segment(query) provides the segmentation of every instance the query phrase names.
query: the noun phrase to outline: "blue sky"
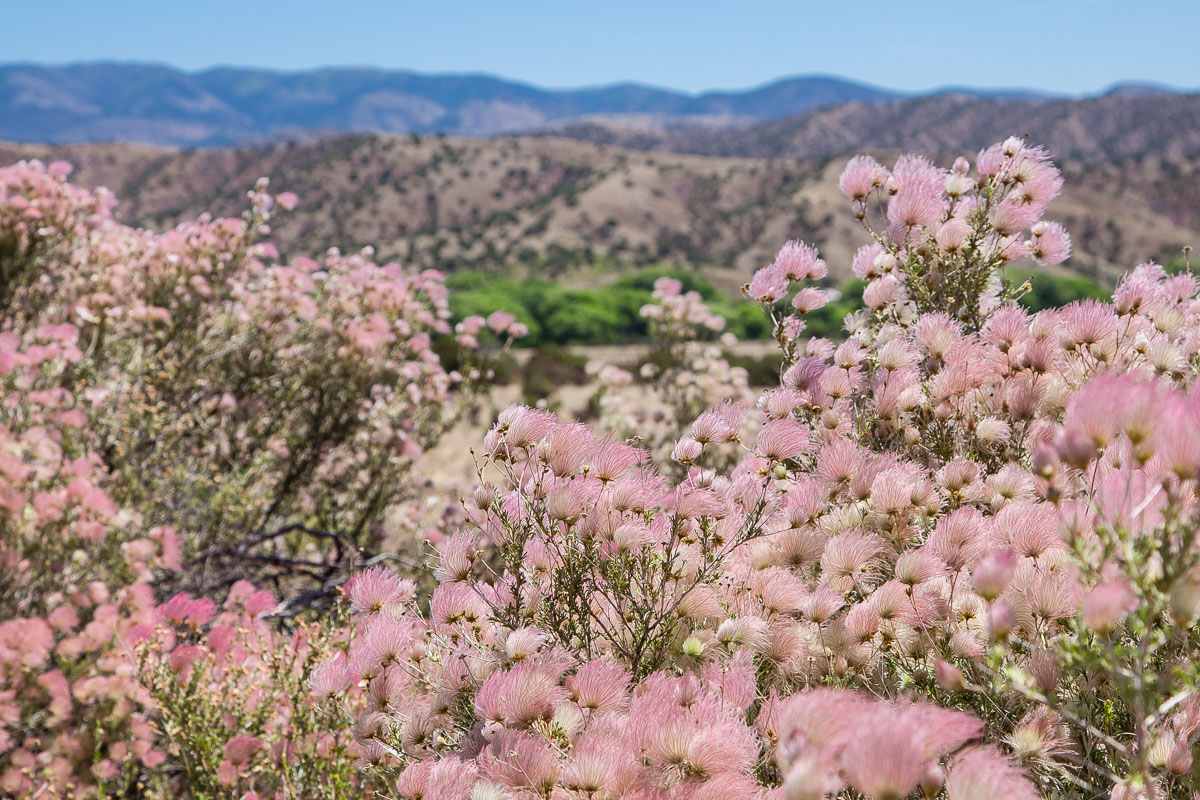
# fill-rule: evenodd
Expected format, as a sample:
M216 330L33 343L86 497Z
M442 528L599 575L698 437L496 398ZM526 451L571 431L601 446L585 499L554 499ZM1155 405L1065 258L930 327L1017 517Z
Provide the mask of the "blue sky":
M163 62L192 70L219 64L294 69L336 65L364 65L432 72L485 72L549 87L588 86L629 80L690 91L754 86L784 75L825 72L907 91L951 85L1039 88L1074 93L1092 92L1123 80L1144 80L1200 89L1200 58L1194 54L1200 23L1200 0L897 0L751 1L520 0L404 2L400 0L291 0L26 0L0 3L0 17L9 33L0 45L0 62L62 63L100 59Z

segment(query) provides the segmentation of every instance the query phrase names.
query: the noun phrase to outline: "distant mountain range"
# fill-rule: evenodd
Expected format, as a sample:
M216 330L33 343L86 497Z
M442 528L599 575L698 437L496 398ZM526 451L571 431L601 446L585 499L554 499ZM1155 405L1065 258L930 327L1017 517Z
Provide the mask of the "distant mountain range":
M485 75L427 75L404 71L343 68L295 72L218 68L192 73L165 66L129 63L90 63L66 66L0 65L0 140L48 143L126 141L181 147L208 147L345 132L442 133L475 137L545 130L582 132L592 125L626 135L712 135L711 144L695 145L695 152L731 150L722 140L753 125L849 104L853 108L905 107L920 100L1039 105L1063 98L1031 90L944 89L926 94L903 93L829 76L799 76L742 91L714 91L696 95L633 84L571 90L550 90ZM1154 85L1128 84L1112 87L1107 94L1128 98L1159 98L1176 90Z

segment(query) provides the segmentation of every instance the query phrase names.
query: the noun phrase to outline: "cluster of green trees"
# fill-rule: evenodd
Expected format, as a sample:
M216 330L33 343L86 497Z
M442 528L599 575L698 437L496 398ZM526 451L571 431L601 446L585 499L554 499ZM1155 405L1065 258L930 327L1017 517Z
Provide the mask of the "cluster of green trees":
M682 281L686 289L699 291L709 306L727 320L727 329L740 338L762 338L770 333L758 307L748 301L731 298L720 292L708 281L694 273L670 268L650 268L592 288L573 288L542 278L513 279L480 272L457 273L448 278L452 310L456 318L477 314L485 316L496 309L505 308L529 327L529 334L520 344L533 347L545 343L568 344L618 344L642 341L649 337L647 322L639 313L641 308L652 301L652 286L657 277L668 275Z
M651 301L653 282L664 275L679 279L687 290L698 291L712 310L726 319L726 329L741 339L759 339L771 335L760 309L748 300L730 297L697 273L669 266L648 268L592 288L573 288L539 277L516 279L485 272L463 272L451 275L447 282L451 292L451 307L456 320L473 314L486 315L500 308L507 309L529 328L529 335L520 343L524 346L636 343L649 337L647 324L638 311ZM1107 297L1108 291L1090 278L1036 273L1032 270L1012 270L1008 276L1017 286L1031 277L1032 288L1021 300L1031 310L1064 305L1077 299ZM841 338L843 317L861 307L864 282L855 280L841 286L834 300L806 317L809 335Z
M1063 306L1076 301L1089 298L1098 299L1110 298L1111 292L1093 280L1087 277L1049 274L1030 269L1009 269L1007 276L1017 287L1028 280L1032 289L1020 298L1020 303L1032 311Z

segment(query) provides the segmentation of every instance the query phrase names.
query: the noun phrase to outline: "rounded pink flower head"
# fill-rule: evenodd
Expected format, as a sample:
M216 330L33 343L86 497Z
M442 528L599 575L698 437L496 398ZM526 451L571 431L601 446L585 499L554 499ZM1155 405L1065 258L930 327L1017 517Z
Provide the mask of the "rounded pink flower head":
M810 450L811 446L807 432L791 418L769 421L760 431L757 439L756 448L759 454L772 461L790 459Z
M955 759L946 782L946 795L949 800L1038 800L1039 794L1033 785L1025 776L1022 771L998 750L992 747L973 747Z
M990 604L988 611L988 633L994 641L1006 641L1016 623L1015 616L1009 605L1002 600Z
M1059 223L1042 221L1035 224L1031 229L1032 237L1029 246L1035 261L1043 265L1053 265L1060 264L1068 259L1071 253L1071 244L1069 235Z
M558 418L551 412L540 409L535 409L522 405L514 404L501 413L498 419L498 425L505 434L505 442L510 449L529 447L544 438L558 423Z
M972 586L976 593L988 601L994 600L1003 593L1011 581L1018 565L1018 557L1010 548L1003 548L990 553L978 562L972 569Z
M588 662L566 681L566 686L573 701L582 709L599 713L622 710L629 704L628 689L630 676L621 666L609 661L599 659Z
M960 218L953 217L939 227L935 235L935 241L939 249L948 252L957 252L966 244L973 232L969 224Z
M828 297L824 291L811 287L806 287L797 293L792 302L793 307L799 314L807 314L825 306L828 301Z
M899 800L909 795L917 788L923 773L925 759L921 721L916 716L896 710L879 708L865 713L863 723L842 755L841 763L847 779L854 788L873 800Z
M938 657L935 664L935 677L938 684L941 688L947 691L961 691L966 685L964 676L961 670L957 667Z
M174 596L158 608L158 612L164 619L177 624L189 623L196 626L201 626L211 620L216 608L215 603L207 598L194 598L189 595L181 593Z
M499 335L508 330L516 320L515 316L509 312L502 310L498 310L489 315L486 321L488 327L495 333Z
M855 201L864 201L872 191L883 186L888 177L888 171L874 159L865 155L859 155L850 159L839 178L838 185L842 193L848 198Z
M310 688L318 700L339 694L349 688L353 682L353 675L350 669L346 664L343 655L337 658L323 663L315 668L310 679Z
M691 464L703 454L703 445L691 436L684 436L679 439L672 451L671 458L675 462L686 465Z
M1128 583L1121 580L1104 581L1092 589L1084 599L1082 617L1083 624L1101 636L1108 636L1138 605L1137 597Z
M781 299L787 294L788 283L783 271L774 263L756 271L747 289L748 295L757 302L767 304L772 304Z
M388 605L405 602L413 597L412 581L402 579L386 567L378 566L364 571L354 578L349 589L352 611L359 615L367 615L376 614Z
M246 764L251 758L262 746L262 741L257 737L250 735L238 735L229 740L224 747L224 754L226 759L237 767Z
M493 673L481 686L475 697L476 710L482 719L511 725L528 725L539 719L548 719L552 716L554 705L566 698L566 691L559 686L557 680L542 670L523 664L519 664L510 671Z
M702 444L719 444L736 440L740 431L744 414L744 408L733 403L725 402L702 413L693 423L690 428L691 438Z
M792 282L810 280L819 280L827 275L827 267L815 248L805 243L793 240L786 243L779 251L773 265L787 281Z
M900 556L896 563L895 570L895 577L903 584L911 588L945 576L947 572L945 563L931 550L926 548L920 548L907 551Z
M889 202L887 213L892 222L905 227L931 227L939 222L945 209L945 172L935 166L926 158L913 155L900 156L892 172L898 190Z

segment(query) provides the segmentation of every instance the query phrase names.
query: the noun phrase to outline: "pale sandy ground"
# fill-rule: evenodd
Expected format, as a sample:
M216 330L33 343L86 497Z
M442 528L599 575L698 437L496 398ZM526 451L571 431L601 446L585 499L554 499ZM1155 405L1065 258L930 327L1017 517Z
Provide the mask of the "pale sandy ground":
M474 481L475 475L471 449L479 450L484 436L501 410L523 397L520 385L498 386L489 394L476 399L477 413L468 415L446 434L436 447L424 455L419 465L419 474L441 486L456 479ZM597 388L595 382L584 385L563 385L554 390L546 400L555 411L564 417L575 417L584 409ZM647 353L647 345L625 345L621 346L592 346L567 348L573 353L618 366L629 366ZM736 343L732 351L738 354L759 357L775 352L776 346L772 341L757 340ZM517 349L513 354L519 363L530 357L530 351ZM635 385L625 390L632 398L644 394L644 390Z
M445 435L437 446L424 455L418 466L421 477L430 479L440 486L457 479L475 481L475 468L471 450L480 451L483 438L500 412L509 405L522 399L522 391L519 385L497 387L489 394L476 400L477 413L469 414ZM559 387L547 399L557 413L567 417L574 417L585 407L597 388L593 382L585 385L568 385Z

